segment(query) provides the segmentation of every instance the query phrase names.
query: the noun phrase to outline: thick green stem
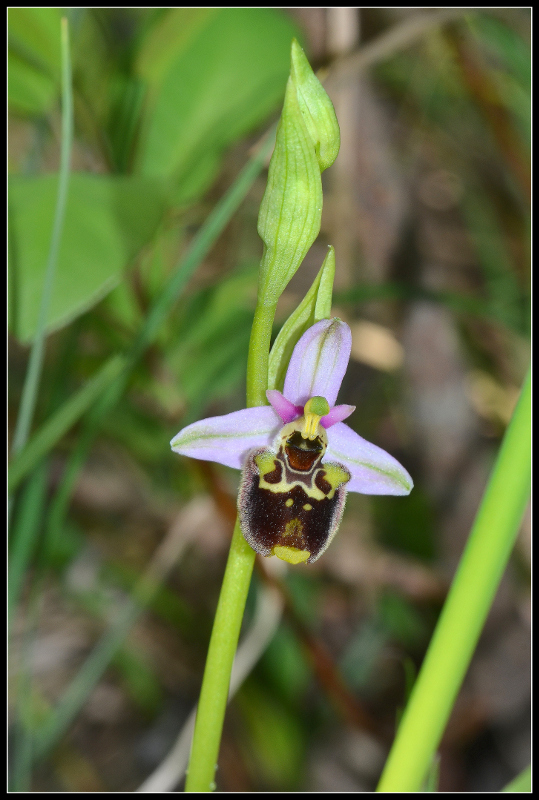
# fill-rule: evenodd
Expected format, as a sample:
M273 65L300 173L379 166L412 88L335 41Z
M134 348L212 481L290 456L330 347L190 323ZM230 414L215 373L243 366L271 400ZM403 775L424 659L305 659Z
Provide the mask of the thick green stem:
M377 790L381 792L418 792L431 760L438 746L511 552L529 496L531 463L531 398L530 377L528 373L517 407L505 436L466 547L415 686L406 709Z
M238 519L235 526L210 642L198 707L190 760L185 788L185 792L207 792L215 789L214 779L228 695L231 671L236 650L248 591L255 559L255 553L243 538ZM251 407L266 404L269 349L276 305L265 305L261 303L256 308L251 335L247 371L247 405Z
M244 539L237 520L235 527L211 637L197 713L192 749L185 790L187 792L205 792L215 790L214 778L228 694L230 675L238 640L255 557L255 553Z
M247 367L247 407L267 405L266 392L268 384L268 374L269 352L273 322L276 308L276 304L259 303L256 308L251 333Z

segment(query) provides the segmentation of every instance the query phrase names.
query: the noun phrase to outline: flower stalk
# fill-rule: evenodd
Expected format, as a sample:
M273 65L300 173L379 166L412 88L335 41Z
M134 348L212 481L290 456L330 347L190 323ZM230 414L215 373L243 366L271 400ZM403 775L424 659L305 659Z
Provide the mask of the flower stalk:
M246 542L236 521L213 627L198 706L192 747L185 788L185 792L207 792L216 789L214 779L227 700L231 671L238 640L255 558L255 553Z
M185 427L170 444L181 455L214 461L243 471L238 502L239 517L236 522L212 633L197 714L186 791L212 791L232 665L256 553L277 557L295 565L313 562L322 555L340 526L347 490L375 494L408 495L413 485L409 474L392 456L359 436L342 421L352 414L354 406L336 405L337 396L351 353L351 331L343 321L329 318L334 270L334 251L330 250L310 291L285 325L270 360L270 340L277 301L319 233L322 207L321 172L335 160L339 147L339 131L332 104L313 73L298 43L292 42L292 66L257 228L264 244L247 365L247 408L227 415L205 419Z
M321 171L336 158L340 142L338 125L331 102L314 75L302 50L295 40L292 44L292 66L274 152L270 163L267 189L260 209L258 229L264 244L259 280L257 301L249 347L247 370L247 408L267 404L268 366L272 327L278 298L297 269L319 232L322 206ZM215 788L214 779L232 665L254 562L255 554L244 538L236 522L210 643L199 703L185 791L210 791ZM324 166L320 166L321 152Z

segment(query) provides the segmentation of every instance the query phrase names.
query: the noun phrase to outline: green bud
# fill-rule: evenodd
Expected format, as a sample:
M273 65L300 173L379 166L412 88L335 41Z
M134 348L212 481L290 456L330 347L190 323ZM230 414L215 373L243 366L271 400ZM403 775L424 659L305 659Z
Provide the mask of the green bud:
M258 231L264 243L264 251L259 274L259 304L274 306L288 283L299 267L320 230L322 203L321 171L334 162L339 148L339 130L331 102L312 70L298 43L294 40L292 44L292 60L291 73L287 86L283 110L277 131L275 148L269 167L268 182L259 213Z
M296 85L299 104L311 138L315 144L315 148L321 172L333 164L338 154L340 145L340 130L332 103L321 84L314 74L304 52L295 38L292 43L292 63L291 76Z
M301 302L283 325L274 343L269 357L268 380L268 388L282 390L287 369L294 348L305 331L320 320L329 318L331 314L332 291L335 272L335 253L334 248L330 246L325 259L311 287Z

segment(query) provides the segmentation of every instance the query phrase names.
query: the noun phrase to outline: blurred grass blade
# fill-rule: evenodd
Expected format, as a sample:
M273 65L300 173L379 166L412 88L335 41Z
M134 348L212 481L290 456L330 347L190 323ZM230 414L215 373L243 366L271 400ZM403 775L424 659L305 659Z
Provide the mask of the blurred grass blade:
M13 531L13 542L9 558L8 587L8 605L10 622L21 590L24 577L43 518L42 507L44 503L48 469L46 463L42 462L31 476L20 499L20 508Z
M74 720L91 692L99 681L128 634L143 609L143 606L129 600L120 612L116 624L104 634L52 711L48 719L36 734L33 749L33 757L36 761L45 756L58 741Z
M194 239L188 252L150 310L145 322L129 354L129 359L137 360L146 347L151 343L186 283L209 251L247 194L262 168L267 154L270 150L274 139L274 129L272 128L264 141L240 173L230 188L209 215L199 233Z
M432 758L423 787L421 791L426 792L437 792L439 783L440 761L440 757L438 753L435 753Z
M68 20L64 17L61 21L62 79L62 127L60 165L57 199L53 229L35 337L31 351L12 446L12 452L17 453L23 448L27 441L34 413L42 368L45 336L45 329L51 301L59 250L63 227L68 188L73 132L73 107L71 61L70 57Z
M46 565L55 557L57 546L61 539L61 535L71 499L79 474L87 459L97 428L90 422L91 414L88 419L65 465L60 482L50 502L46 524L44 546L44 561Z
M21 481L46 453L50 451L59 440L95 401L111 382L119 376L126 363L125 356L114 356L106 362L96 375L58 409L43 425L19 454L15 457L9 470L8 479L8 489L10 493L18 486Z
M503 792L531 792L531 765L524 769L521 773L502 789Z
M518 330L522 333L529 333L528 303L519 284L515 268L499 216L487 194L478 187L474 187L463 197L462 208L483 274L488 294L488 300L493 316L503 320L505 324Z
M529 496L531 467L531 384L528 372L519 400L503 441L458 568L409 702L406 708L377 790L381 792L402 791L418 791L439 743L513 547Z
M31 717L32 709L31 679L25 666L18 677L16 717L12 748L13 752L12 766L8 776L8 792L30 792L31 768L33 755L32 748L32 739L28 731L28 721ZM28 664L27 653L24 663Z

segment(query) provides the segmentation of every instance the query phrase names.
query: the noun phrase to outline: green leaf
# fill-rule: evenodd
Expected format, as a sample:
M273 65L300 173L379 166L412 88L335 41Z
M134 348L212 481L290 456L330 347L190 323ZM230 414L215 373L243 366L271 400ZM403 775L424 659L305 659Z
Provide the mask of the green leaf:
M148 85L150 93L157 93L163 81L176 62L208 23L217 16L218 8L173 8L158 17L141 46L137 55L136 64L136 71L145 80Z
M48 112L59 94L61 61L60 46L60 10L56 8L21 8L8 9L8 96L11 109L22 114L40 115Z
M333 283L335 272L335 255L334 248L330 246L323 264L305 297L283 325L270 352L268 374L268 388L282 390L287 369L294 348L305 331L320 320L330 317Z
M71 175L62 240L57 267L54 290L47 325L49 332L65 325L93 305L117 284L123 272L142 247L153 235L160 221L165 203L165 191L162 182L135 176L99 176L79 173ZM57 186L57 175L34 177L13 176L10 180L9 212L10 240L10 328L21 342L30 342L35 332L44 274L50 243Z
M510 424L506 432L462 556L412 693L404 714L377 789L381 792L414 792L419 788L448 721L453 704L462 683L514 545L530 494L531 462L531 376L528 372Z
M10 108L16 112L32 115L39 115L48 111L52 106L58 94L59 86L50 77L34 68L16 54L10 52L8 59L8 95Z
M136 162L136 170L147 175L175 175L179 188L178 200L187 200L204 190L214 177L223 149L265 119L281 98L287 75L290 40L295 33L292 23L274 9L229 8L225 9L173 9L155 26L141 49L137 65L139 75L147 81L149 88L149 108L141 135L141 144Z

